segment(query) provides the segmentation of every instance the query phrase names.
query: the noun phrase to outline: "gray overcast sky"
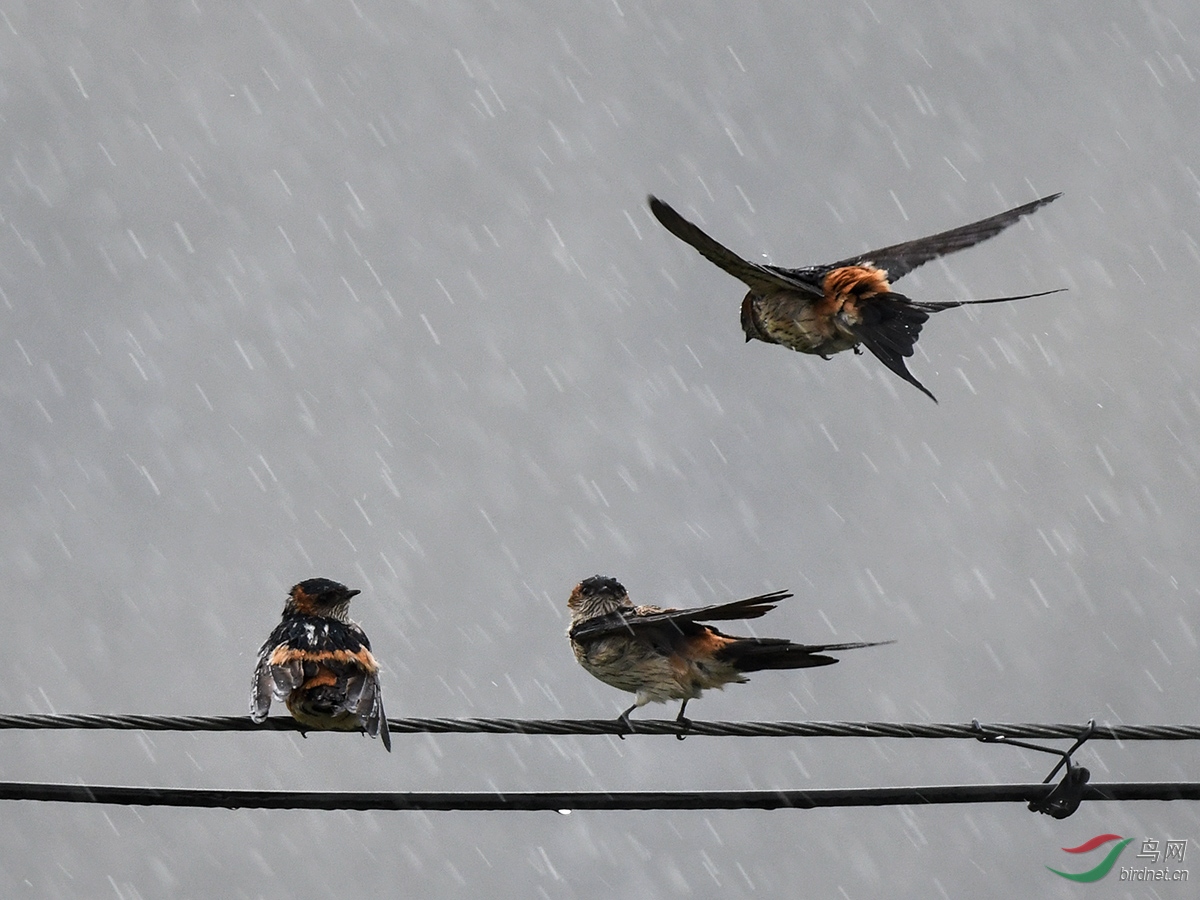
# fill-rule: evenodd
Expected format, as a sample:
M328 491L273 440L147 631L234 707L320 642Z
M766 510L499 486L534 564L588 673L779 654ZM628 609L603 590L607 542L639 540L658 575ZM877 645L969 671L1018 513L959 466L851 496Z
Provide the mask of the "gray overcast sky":
M0 472L0 570L6 589L0 706L11 711L243 714L254 656L293 582L319 574L364 590L352 610L373 638L390 715L614 717L630 701L577 667L563 635L570 587L595 572L619 577L639 602L686 606L787 587L797 594L755 629L803 641L898 639L813 672L769 672L688 707L697 719L1196 722L1198 564L1193 545L1200 476L1196 287L1200 257L1200 14L1193 2L736 4L633 2L267 2L8 5L0 18ZM564 897L1078 895L1044 868L1076 866L1060 850L1107 831L1147 839L1200 839L1195 804L1096 804L1059 823L1014 806L760 813L366 814L186 811L10 803L0 821L0 892L13 897L318 897L347 892ZM1051 757L967 743L398 736L394 754L356 735L161 735L5 733L0 778L168 786L449 790L787 788L1041 780ZM666 233L647 213L645 194L659 194L750 258L808 265L955 226L1060 189L1065 197L992 241L907 276L902 289L928 301L1067 288L1053 297L941 314L928 325L910 367L942 402L937 406L867 356L819 360L741 338L738 284ZM1196 748L1101 743L1080 755L1097 780L1196 780ZM1087 889L1096 897L1183 896L1183 888L1129 886L1112 877Z

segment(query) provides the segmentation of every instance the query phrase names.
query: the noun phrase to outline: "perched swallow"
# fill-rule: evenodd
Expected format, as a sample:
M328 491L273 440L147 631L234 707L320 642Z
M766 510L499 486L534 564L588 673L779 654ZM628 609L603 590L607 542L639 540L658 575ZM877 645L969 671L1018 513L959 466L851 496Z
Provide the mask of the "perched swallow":
M1012 301L1051 294L1063 289L989 299L934 302L916 301L891 289L891 283L927 262L987 240L1062 195L1057 193L959 228L861 254L827 265L790 269L747 261L718 242L655 196L648 197L651 212L668 231L750 288L741 305L741 324L747 340L755 339L827 358L834 353L864 346L889 369L937 402L935 396L908 371L904 358L911 356L923 326L932 313L961 306Z
M596 575L576 585L568 601L571 617L568 637L577 660L591 674L608 685L636 694L636 702L617 719L630 732L634 731L628 716L646 703L683 700L676 720L684 732L691 723L683 715L689 700L699 698L703 690L749 681L745 673L769 669L790 669L830 665L839 661L824 653L868 647L890 642L857 642L803 646L784 639L730 636L707 625L703 621L752 619L763 616L792 593L778 591L728 603L682 610L633 605L625 588L613 578Z
M361 592L327 579L314 577L292 587L280 622L260 649L250 696L250 716L255 723L265 721L273 699L283 699L291 715L304 726L322 730L364 730L368 735L379 738L390 753L391 745L378 677L379 666L371 651L369 641L360 626L348 619L349 600Z

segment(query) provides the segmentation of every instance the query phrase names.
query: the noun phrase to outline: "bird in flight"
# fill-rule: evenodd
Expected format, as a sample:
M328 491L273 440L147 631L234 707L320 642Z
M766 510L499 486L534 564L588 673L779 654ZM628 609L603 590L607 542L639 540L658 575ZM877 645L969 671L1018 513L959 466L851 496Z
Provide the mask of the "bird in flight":
M283 700L292 716L304 726L322 730L362 730L372 737L378 737L390 753L391 743L378 680L379 667L363 629L348 618L349 600L360 593L330 579L312 578L295 585L289 593L280 622L260 649L250 695L250 714L254 722L265 721L273 699Z
M664 609L653 606L634 606L624 586L615 579L598 575L583 580L573 590L568 601L571 618L568 636L577 661L592 675L607 684L636 695L636 701L617 718L625 733L634 731L629 714L649 702L683 701L676 719L681 731L676 735L682 740L691 722L683 716L689 701L700 697L703 690L749 681L745 673L771 669L792 669L830 665L839 661L826 653L869 647L891 642L857 642L811 645L796 644L786 639L731 636L703 622L719 620L739 620L761 617L792 594L782 590L722 604L689 609Z
M750 288L741 304L741 323L747 342L753 339L828 358L831 354L863 346L899 377L912 384L936 402L936 397L909 372L904 359L911 356L922 328L932 313L961 306L1004 302L1053 294L1062 289L988 299L932 302L918 301L892 290L891 284L928 261L970 247L995 235L1062 195L1056 193L979 221L950 230L854 256L831 264L799 268L786 268L746 261L654 196L648 197L652 214L671 233Z

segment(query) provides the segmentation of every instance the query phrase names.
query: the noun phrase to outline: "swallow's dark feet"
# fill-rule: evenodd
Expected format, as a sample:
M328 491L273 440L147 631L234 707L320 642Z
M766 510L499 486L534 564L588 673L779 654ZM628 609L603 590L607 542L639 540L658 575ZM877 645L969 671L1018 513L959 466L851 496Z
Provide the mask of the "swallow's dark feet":
M685 699L675 720L680 729L676 736L677 740L682 741L686 739L686 736L692 725L692 721L684 716L684 712L686 708L687 702Z
M617 720L617 724L623 729L617 734L621 740L625 740L625 735L635 733L636 730L631 722L630 715L637 707L634 705L622 713Z

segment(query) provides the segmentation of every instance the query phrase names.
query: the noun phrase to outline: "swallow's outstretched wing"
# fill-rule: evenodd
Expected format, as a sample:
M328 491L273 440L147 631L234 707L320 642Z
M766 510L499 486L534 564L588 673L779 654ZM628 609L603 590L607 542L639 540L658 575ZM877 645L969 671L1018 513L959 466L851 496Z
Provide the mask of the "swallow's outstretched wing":
M818 299L824 295L820 284L801 277L797 274L771 266L760 265L744 259L711 237L696 225L683 217L666 203L651 195L648 200L651 211L661 224L677 238L691 246L707 259L757 292L765 294L773 294L782 291L802 292Z
M1062 193L1056 193L981 220L943 232L861 254L832 264L829 269L855 265L871 265L885 271L891 283L925 263L942 256L967 248L997 235L1020 219L1060 197Z
M576 623L569 632L571 640L586 641L613 635L625 635L669 625L681 632L693 630L692 626L701 621L734 620L757 618L772 610L778 602L793 596L789 591L777 591L727 603L688 609L660 609L656 607L639 607L614 612Z

